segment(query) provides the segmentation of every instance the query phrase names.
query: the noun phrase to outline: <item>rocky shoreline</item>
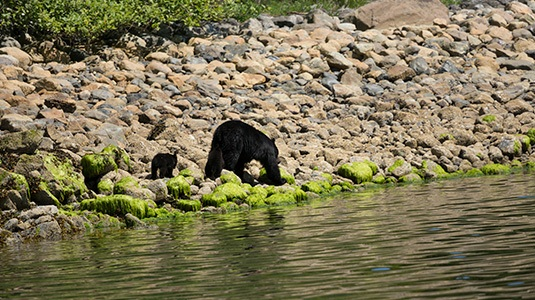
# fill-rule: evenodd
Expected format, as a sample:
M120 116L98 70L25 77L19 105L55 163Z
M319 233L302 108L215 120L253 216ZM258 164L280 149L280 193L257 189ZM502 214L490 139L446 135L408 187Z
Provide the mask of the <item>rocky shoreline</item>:
M175 210L218 211L213 207L226 205L256 206L245 200L254 193L230 175L214 181L204 179L203 172L214 128L227 119L240 119L275 138L280 154L280 166L295 183L283 190L260 192L254 201L264 201L268 195L291 195L292 202L321 193L354 188L357 184L422 180L469 172L492 174L505 171L512 166L534 168L535 164L535 23L535 1L511 2L502 8L483 7L450 11L445 18L433 18L430 24L388 26L361 30L354 10L343 10L337 18L318 11L309 14L274 18L265 16L218 31L226 34L192 38L182 43L165 40L155 48L148 47L149 37L124 36L119 47L106 49L79 62L59 62L67 55L42 43L41 49L23 51L15 40L4 41L0 56L0 244L14 244L33 239L57 239L98 226L121 226L121 222L101 213L80 212L80 208L99 210L95 199L107 195L127 195L131 198L113 198L114 208L130 226L142 226L142 219ZM178 153L177 188L171 188L167 179L150 180L150 160L159 152ZM240 187L239 201L214 196L223 183L233 183ZM261 165L252 162L247 171L255 180L261 176ZM93 159L110 159L109 164ZM370 170L358 169L367 164Z

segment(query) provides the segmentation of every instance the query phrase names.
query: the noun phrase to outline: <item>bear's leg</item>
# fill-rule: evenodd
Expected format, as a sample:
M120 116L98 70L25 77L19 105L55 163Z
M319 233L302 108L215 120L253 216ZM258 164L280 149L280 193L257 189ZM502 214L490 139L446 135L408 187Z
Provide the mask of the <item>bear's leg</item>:
M219 148L215 148L213 146L209 153L207 162L205 168L205 175L209 178L213 180L220 176L225 163L223 157L222 152Z
M242 158L240 158L236 164L233 170L232 171L243 181L244 172L245 164L249 161L246 161Z
M171 178L173 177L172 173L173 169L171 166L165 166L160 169L160 177L163 178Z
M278 166L278 162L276 157L271 157L271 156L266 160L261 162L266 171L267 176L271 182L275 185L282 185L287 182L285 181L287 180L282 179L280 173L279 167Z
M158 168L157 164L153 163L151 165L151 179L153 179L153 180L158 178L157 173L159 168Z

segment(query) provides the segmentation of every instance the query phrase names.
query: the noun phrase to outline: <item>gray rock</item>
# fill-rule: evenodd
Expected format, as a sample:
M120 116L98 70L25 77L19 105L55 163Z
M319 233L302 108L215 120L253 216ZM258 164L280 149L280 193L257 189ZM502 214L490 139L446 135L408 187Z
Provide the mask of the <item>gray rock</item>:
M54 216L58 214L59 210L55 205L47 205L43 206L38 206L34 208L21 212L20 216L18 217L24 222L28 221L31 219L37 219L43 215L47 215Z

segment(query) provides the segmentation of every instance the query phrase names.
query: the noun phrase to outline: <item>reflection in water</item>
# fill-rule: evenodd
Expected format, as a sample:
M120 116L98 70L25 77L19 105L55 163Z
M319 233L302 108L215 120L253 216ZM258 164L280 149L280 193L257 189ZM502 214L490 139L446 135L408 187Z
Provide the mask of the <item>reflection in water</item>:
M20 249L0 249L0 298L42 299L105 298L239 299L256 297L282 299L326 298L393 299L474 299L508 299L533 298L535 274L535 176L514 175L505 177L490 177L453 180L344 195L298 207L284 207L176 220L161 224L159 229L100 232L80 239L24 246Z

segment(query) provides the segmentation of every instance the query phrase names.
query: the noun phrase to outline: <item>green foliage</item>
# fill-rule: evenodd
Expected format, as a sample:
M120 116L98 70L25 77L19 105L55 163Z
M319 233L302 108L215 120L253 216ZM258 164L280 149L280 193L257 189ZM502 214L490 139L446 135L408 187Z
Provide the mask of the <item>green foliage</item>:
M124 32L133 29L148 31L158 28L162 23L180 22L187 26L197 26L204 21L218 21L226 18L235 17L240 20L244 20L251 16L260 14L262 6L251 0L232 1L228 0L105 0L8 0L3 2L0 12L0 32L13 33L29 33L33 35L56 37L74 42L89 41L98 39L105 35L115 31Z

